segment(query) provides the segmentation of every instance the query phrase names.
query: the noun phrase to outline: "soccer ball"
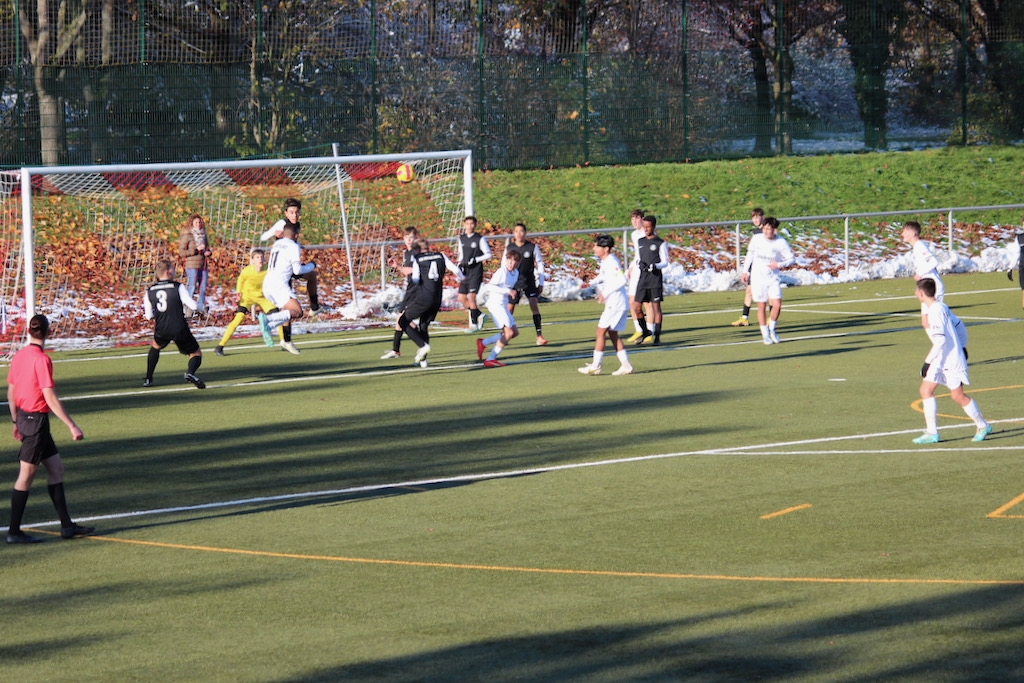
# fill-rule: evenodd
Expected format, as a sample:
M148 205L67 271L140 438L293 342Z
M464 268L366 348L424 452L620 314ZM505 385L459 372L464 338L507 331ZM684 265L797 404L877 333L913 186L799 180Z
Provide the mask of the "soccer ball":
M396 173L396 178L403 183L407 183L413 180L415 176L413 167L409 164L403 163L398 166Z

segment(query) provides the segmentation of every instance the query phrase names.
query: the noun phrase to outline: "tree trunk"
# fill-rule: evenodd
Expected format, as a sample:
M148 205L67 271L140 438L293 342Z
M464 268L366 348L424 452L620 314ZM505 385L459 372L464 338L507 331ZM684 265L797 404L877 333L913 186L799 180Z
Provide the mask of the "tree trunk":
M52 67L36 66L34 70L34 82L39 111L40 135L40 151L42 164L48 166L65 164L67 158L66 123L63 98L53 93L51 85L53 80Z

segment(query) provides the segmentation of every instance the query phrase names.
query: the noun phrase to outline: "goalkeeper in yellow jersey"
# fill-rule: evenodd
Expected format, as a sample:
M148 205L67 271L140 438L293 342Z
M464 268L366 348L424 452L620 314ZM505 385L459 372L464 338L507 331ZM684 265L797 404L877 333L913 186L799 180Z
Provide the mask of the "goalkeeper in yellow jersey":
M227 327L215 352L217 356L224 356L224 348L228 341L254 305L258 306L264 313L268 314L277 310L270 301L264 297L262 287L267 271L263 269L266 253L264 249L256 248L250 252L250 263L239 274L236 285L236 290L239 295L239 299L234 317ZM272 337L268 333L264 333L264 342L271 348L274 344ZM283 329L279 327L278 333L283 340Z

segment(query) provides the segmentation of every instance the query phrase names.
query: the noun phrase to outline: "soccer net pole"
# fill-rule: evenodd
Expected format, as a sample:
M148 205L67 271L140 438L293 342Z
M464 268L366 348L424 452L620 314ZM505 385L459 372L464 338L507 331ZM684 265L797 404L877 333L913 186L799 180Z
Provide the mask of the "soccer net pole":
M352 289L352 296L353 310L358 312L358 295L352 258L348 226L347 213L344 195L343 184L340 165L336 163L334 166L336 178L336 185L338 194L344 242L349 268L350 285ZM332 153L336 160L339 156L338 143L332 143Z

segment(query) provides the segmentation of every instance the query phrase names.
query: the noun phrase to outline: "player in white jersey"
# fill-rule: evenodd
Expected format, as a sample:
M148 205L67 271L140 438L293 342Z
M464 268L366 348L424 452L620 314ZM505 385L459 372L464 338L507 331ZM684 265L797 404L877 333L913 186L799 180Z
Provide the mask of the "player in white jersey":
M604 309L597 325L595 345L592 362L577 370L583 375L600 375L602 367L602 359L605 347L605 336L607 335L615 349L621 366L611 374L618 376L632 374L633 369L628 359L624 343L619 334L625 330L629 307L627 293L627 279L616 256L611 252L614 247L614 238L607 234L597 235L593 249L595 256L600 260L600 268L596 277L589 283L591 287L596 287L598 301L604 303Z
M294 233L292 239L298 242L301 228L300 217L302 205L300 200L290 197L285 200L283 208L284 217L276 222L260 236L260 241L266 241L272 238L280 238L286 225L292 226ZM314 270L299 276L294 276L305 281L310 304L309 316L314 318L324 311L319 302L318 293L317 274Z
M485 367L503 367L503 363L497 361L497 357L502 351L519 333L517 325L508 306L509 299L514 295L519 278L518 267L522 258L519 251L506 251L502 264L484 287L486 295L486 306L498 331L497 333L485 339L476 339L478 359L483 360ZM487 347L493 345L486 359L482 357Z
M635 266L636 255L639 251L638 241L646 235L643 225L644 211L639 209L634 209L630 215L631 224L633 229L630 235L630 241L633 251L633 255L626 273L628 280L628 296L630 312L634 323L634 334L628 338L628 342L633 343L651 336L650 330L647 326L644 305L635 301L636 294L640 279L640 269Z
M752 301L758 304L758 320L762 336L765 344L780 343L775 329L781 310L782 293L779 269L795 263L795 257L786 240L778 236L778 220L773 217L765 217L761 225L762 234L756 234L751 238L743 265L741 278L744 283L750 282Z
M291 320L302 317L303 311L291 286L292 276L309 274L316 268L314 263L302 264L300 247L294 240L294 227L286 224L282 230L282 235L273 245L269 253L267 273L263 283L263 294L279 311L267 315L261 312L258 317L262 331L268 334L272 329L283 325L284 340L281 344L282 348L297 356L299 352L291 340Z
M933 344L921 369L922 379L920 393L926 424L926 432L912 441L917 444L939 443L940 439L937 424L937 401L934 394L937 386L941 384L949 388L951 397L975 423L977 430L972 441L981 442L992 432L992 428L985 420L975 402L964 391L963 386L969 384L965 348L967 333L958 331L956 325L959 321L944 303L934 299L937 290L935 281L930 278L923 278L917 281L915 295L925 309L928 325L925 329Z
M934 280L936 287L935 300L942 302L944 298L944 286L937 269L939 264L931 249L930 243L920 239L921 225L916 221L906 221L903 226L901 236L904 242L911 245L914 268L914 279L918 281L925 277ZM922 304L921 310L923 327L928 328L927 314L926 307Z

